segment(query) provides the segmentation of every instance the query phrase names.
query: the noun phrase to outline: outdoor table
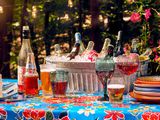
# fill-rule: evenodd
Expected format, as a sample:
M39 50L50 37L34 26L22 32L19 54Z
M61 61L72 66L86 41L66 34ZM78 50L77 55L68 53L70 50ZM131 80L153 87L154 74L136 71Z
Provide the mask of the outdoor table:
M9 102L1 101L0 104L0 119L3 120L105 120L103 119L110 120L142 120L159 120L160 118L160 105L158 104L144 104L140 102L137 102L135 99L131 98L128 104L125 98L123 104L110 104L108 101L104 102L96 100L100 97L103 96L103 93L85 94L87 93L78 93L76 94L72 94L70 97L66 98L45 98L41 97L29 98L28 99L24 101L14 102ZM2 81L5 81L16 82L16 80L6 79Z

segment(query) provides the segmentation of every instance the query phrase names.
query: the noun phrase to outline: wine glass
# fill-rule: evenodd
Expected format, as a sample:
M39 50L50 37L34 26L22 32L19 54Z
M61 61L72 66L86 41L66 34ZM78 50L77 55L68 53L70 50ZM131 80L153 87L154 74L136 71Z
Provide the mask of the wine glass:
M137 71L139 64L139 55L135 53L130 53L131 48L129 44L125 44L123 50L124 50L124 54L120 55L118 57L117 56L115 60L116 60L117 67L125 76L126 74L127 82L127 96L129 99L129 94L128 94L130 90L130 80L128 80L131 74L135 73Z
M96 73L98 77L98 78L101 82L103 86L104 96L98 100L103 101L108 101L109 99L107 92L107 83L108 79L109 79L111 78L115 68L115 64L113 59L114 58L107 55L103 58L97 58L95 64Z

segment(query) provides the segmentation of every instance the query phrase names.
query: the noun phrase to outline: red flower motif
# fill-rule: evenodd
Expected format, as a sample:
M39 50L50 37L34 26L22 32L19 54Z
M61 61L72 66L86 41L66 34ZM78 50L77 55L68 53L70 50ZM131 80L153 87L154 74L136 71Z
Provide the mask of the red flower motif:
M0 108L0 115L5 116L7 115L7 112L2 108Z
M130 20L134 23L142 21L141 20L140 14L138 13L132 13L131 18L130 16Z
M66 116L60 119L61 120L70 120L68 116Z
M31 109L26 109L23 111L23 115L26 119L30 119L31 117Z
M142 114L142 119L145 120L159 120L160 118L160 112L146 112Z
M45 117L45 111L43 110L29 109L25 109L23 113L23 115L26 119L30 119L31 118L35 120L38 120L44 117Z
M150 9L145 9L145 19L148 20L150 18L151 14Z
M119 111L105 111L106 115L107 114L104 118L104 120L110 119L114 120L118 120L120 117L120 119L124 119L124 114L123 114Z

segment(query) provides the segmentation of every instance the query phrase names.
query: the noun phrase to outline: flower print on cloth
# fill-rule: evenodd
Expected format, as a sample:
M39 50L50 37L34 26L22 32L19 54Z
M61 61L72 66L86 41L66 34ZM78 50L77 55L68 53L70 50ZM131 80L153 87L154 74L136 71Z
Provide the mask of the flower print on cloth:
M92 115L95 114L95 110L90 108L84 108L86 109L81 109L77 112L80 114L83 114L88 117L91 113Z
M7 112L2 108L0 108L0 120L6 120L7 118Z
M104 120L109 120L107 119L116 120L120 120L125 118L123 117L125 117L123 113L120 112L122 111L105 111L106 115L105 114Z
M37 109L39 110L35 109L25 109L23 112L23 116L27 119L31 119L32 118L34 120L39 120L43 118L44 116L45 118L45 111L43 110Z
M130 21L132 21L134 23L140 22L141 21L141 17L139 13L134 13L136 12L132 13L131 18L130 16Z
M59 118L58 120L70 120L68 114L69 113L65 111L65 112L60 113Z
M160 112L144 112L142 115L142 120L160 120Z

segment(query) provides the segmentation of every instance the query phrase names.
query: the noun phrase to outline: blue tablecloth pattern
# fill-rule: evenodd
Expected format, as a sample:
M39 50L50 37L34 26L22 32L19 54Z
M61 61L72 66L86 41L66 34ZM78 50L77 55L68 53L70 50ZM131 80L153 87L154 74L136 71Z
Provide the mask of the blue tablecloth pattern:
M0 119L3 120L125 120L159 120L160 118L160 105L154 104L142 104L138 102L132 101L128 104L127 103L119 104L111 104L108 102L103 102L95 100L100 96L78 96L80 97L72 98L44 98L40 97L27 99L26 101L16 102L0 102Z
M15 102L9 102L1 101L0 104L0 120L160 120L160 105L158 104L144 104L140 102L138 102L134 99L131 99L129 103L124 100L122 104L110 104L107 100L106 102L98 101L97 99L102 96L102 93L99 93L95 94L81 94L71 95L70 97L58 98L45 98L41 97L29 98L25 101Z

